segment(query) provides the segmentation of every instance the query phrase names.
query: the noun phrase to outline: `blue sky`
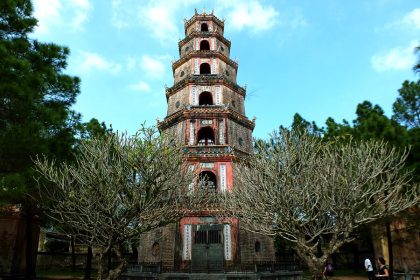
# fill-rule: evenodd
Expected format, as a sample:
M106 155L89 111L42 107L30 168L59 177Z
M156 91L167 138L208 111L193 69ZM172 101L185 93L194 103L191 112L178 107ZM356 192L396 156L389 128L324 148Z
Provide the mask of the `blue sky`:
M82 78L81 91L74 109L82 114L85 121L93 117L112 125L114 129L134 133L143 122L153 126L158 118L162 120L166 114L165 83L168 87L173 85L171 62L179 58L177 42L184 37L182 24L194 14L194 10L210 12L214 9L214 14L225 21L225 37L232 42L231 57L238 60L238 83L247 88L246 111L248 118L257 117L254 136L264 138L280 125L289 126L295 113L299 113L306 119L323 126L327 117L332 117L337 121L354 119L357 104L365 100L381 106L389 117L392 113L392 106L403 80L417 80L411 69L415 62L414 47L420 45L420 2L412 0L322 1L303 0L299 1L229 0L199 1L195 0L34 0L35 15L40 21L32 37L45 42L52 42L69 47L71 52L66 72Z

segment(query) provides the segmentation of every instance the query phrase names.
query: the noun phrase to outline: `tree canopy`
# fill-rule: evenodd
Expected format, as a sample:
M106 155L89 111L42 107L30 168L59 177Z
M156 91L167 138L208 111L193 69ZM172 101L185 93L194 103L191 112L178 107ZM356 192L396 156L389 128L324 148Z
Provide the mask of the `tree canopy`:
M305 261L314 277L318 276L329 256L345 243L354 240L353 232L361 226L387 216L395 214L419 203L419 187L409 188L410 174L403 168L407 153L400 154L397 148L391 148L384 142L372 140L357 141L341 137L328 140L300 131L282 129L278 132L275 132L268 141L259 142L258 153L237 166L235 170L236 185L232 192L226 195L224 206L240 219L242 225L250 230L273 236L277 235L293 243L299 256ZM318 248L322 244L322 251L320 255Z
M138 239L142 233L175 221L188 209L193 209L200 197L199 193L193 195L188 192L188 186L193 179L192 174L186 172L183 165L185 160L181 147L175 146L168 135L159 135L155 129L144 127L133 137L111 133L101 137L81 141L75 163L61 162L39 157L36 162L37 171L42 175L40 182L42 204L48 216L60 224L65 224L69 233L76 234L86 243L99 249L101 258L112 250L118 257L118 267L106 273L108 279L117 279L126 264L122 251L124 243L132 239ZM98 279L102 279L102 267L100 267Z
M42 43L27 36L36 27L37 21L32 15L32 3L28 0L6 0L0 2L0 187L0 203L23 203L25 193L30 193L34 185L32 168L33 164L32 160L39 154L45 154L52 158L62 159L72 157L72 148L76 140L76 126L79 122L81 116L70 109L80 91L80 78L70 76L64 73L70 49L51 43Z

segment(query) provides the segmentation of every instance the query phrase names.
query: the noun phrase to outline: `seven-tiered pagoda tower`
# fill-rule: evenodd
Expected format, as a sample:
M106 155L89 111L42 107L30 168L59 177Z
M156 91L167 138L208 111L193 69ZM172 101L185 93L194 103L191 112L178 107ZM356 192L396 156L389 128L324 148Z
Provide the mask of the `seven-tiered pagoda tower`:
M238 64L230 58L231 42L224 37L224 22L212 14L196 14L185 23L185 38L178 43L180 58L172 64L174 80L174 86L165 89L168 106L167 115L163 121L158 123L159 129L174 134L177 142L185 146L184 150L187 160L188 170L196 172L198 180L189 187L199 188L200 179L205 179L207 191L216 193L230 191L235 185L235 179L233 175L233 166L237 158L252 153L252 132L256 123L246 118L244 103L246 92L245 88L238 85L236 80L238 68ZM273 243L270 238L245 231L240 226L240 220L215 218L208 207L203 207L202 211L195 211L185 217L178 223L155 230L142 236L139 253L139 263L160 263L164 271L206 272L219 272L237 270L253 270L257 262L271 261L275 260Z

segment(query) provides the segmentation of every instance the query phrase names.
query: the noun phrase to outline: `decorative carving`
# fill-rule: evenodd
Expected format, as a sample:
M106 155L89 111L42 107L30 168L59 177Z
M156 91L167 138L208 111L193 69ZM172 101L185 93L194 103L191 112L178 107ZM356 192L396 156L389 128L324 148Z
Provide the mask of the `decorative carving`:
M194 131L195 131L194 127L195 123L192 119L190 122L190 126L189 141L189 145L193 145L195 140L195 135Z
M221 191L224 192L225 192L227 188L226 183L226 164L220 164L220 171L219 173L220 177L220 181Z
M195 58L194 61L194 74L199 74L199 59Z
M224 144L225 144L224 127L225 127L224 125L224 121L225 120L221 119L219 121L219 144L223 145Z
M192 225L184 225L183 247L183 260L191 260L191 250L192 232Z
M203 168L210 169L214 168L214 163L212 162L202 162L201 164L200 162L200 167Z
M212 60L211 71L212 74L217 74L218 71L217 70L216 63L217 65L217 60L213 58Z
M218 105L222 104L221 95L221 88L220 86L216 86L215 90L216 100L216 105Z
M201 123L200 121L201 125L207 126L205 125L212 125L213 123L214 122L210 119L203 119L202 121L201 119Z
M198 97L197 88L196 86L192 86L191 89L191 104L194 105L198 105Z
M225 224L227 225L224 225L224 250L225 260L230 260L232 259L231 240L231 227L229 224Z
M194 178L191 183L189 185L189 193L193 193L194 191L194 184L195 186ZM190 173L194 172L195 168L196 167L192 164L191 163L188 167L188 172Z

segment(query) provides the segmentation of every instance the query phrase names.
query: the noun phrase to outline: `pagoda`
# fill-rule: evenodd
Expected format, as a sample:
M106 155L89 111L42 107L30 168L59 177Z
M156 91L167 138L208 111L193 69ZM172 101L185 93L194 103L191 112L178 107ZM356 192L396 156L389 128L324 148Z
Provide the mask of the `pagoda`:
M238 63L230 58L231 42L224 37L224 22L214 15L196 12L192 18L185 21L185 38L178 42L180 59L172 63L174 86L166 88L167 114L164 120L158 123L159 130L168 132L175 136L177 142L184 146L184 151L187 162L188 170L197 173L197 181L191 184L190 189L206 187L208 192L217 193L229 191L235 186L235 178L233 174L233 166L236 160L242 156L251 154L253 150L252 135L256 120L250 120L246 117L244 103L247 90L237 84ZM240 270L254 270L257 263L274 261L275 257L273 242L271 238L246 231L240 227L240 220L229 218L216 218L212 209L204 206L200 211L192 211L178 223L166 226L142 235L139 248L139 262L144 264L159 263L162 271L175 272L202 272L213 273ZM203 180L207 182L203 185L199 186Z

